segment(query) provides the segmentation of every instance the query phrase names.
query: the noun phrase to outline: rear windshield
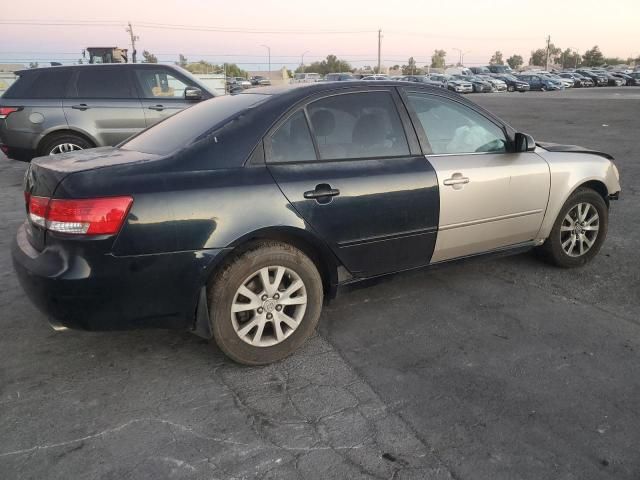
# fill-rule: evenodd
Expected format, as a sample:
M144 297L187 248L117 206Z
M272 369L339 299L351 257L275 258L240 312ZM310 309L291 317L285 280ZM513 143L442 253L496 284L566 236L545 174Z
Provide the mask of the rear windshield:
M146 130L119 146L124 149L160 155L167 155L187 146L200 139L229 119L249 108L253 107L269 98L269 95L257 94L242 94L238 95L226 95L202 102L174 115Z

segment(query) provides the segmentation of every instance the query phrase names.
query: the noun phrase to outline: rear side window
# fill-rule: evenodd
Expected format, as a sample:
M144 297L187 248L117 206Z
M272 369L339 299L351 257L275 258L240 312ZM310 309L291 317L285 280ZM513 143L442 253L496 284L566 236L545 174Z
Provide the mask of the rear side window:
M409 146L393 98L389 92L367 92L365 93L341 94L319 100L310 104L307 108L321 159L326 160L339 159L388 157L409 155Z
M63 98L67 85L72 73L71 69L54 69L37 71L21 75L17 81L7 90L3 96L5 98L40 99L50 99Z
M128 71L120 68L104 68L100 67L96 68L89 66L87 67L79 68L74 88L72 88L69 96L73 98L127 99L132 98L137 98L133 91Z
M270 162L295 162L312 161L316 160L316 155L310 131L304 114L301 110L293 115L282 125L278 129L271 137L271 147Z

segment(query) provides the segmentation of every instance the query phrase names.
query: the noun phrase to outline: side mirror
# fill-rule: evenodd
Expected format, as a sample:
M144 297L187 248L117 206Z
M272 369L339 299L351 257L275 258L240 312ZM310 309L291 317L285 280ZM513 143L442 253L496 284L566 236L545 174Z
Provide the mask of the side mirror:
M200 100L203 98L203 94L202 90L196 87L190 87L190 86L185 88L184 94L184 98L187 100Z
M535 141L532 136L527 134L519 132L515 134L515 152L531 152L535 150L536 146Z

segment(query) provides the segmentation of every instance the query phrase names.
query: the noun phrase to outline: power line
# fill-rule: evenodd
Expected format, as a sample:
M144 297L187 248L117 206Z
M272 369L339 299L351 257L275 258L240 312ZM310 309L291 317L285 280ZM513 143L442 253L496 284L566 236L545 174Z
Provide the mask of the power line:
M282 29L278 30L266 29L196 25L157 23L146 22L143 21L139 22L130 22L139 28L177 30L200 31L208 31L222 33L270 34L286 35L290 34L295 35L346 34L361 34L374 32L376 30L316 30L306 29L286 30ZM67 21L63 20L59 21L43 20L0 20L0 24L7 25L59 26L96 26L115 27L120 25L126 26L128 22L120 21L102 21L80 20Z

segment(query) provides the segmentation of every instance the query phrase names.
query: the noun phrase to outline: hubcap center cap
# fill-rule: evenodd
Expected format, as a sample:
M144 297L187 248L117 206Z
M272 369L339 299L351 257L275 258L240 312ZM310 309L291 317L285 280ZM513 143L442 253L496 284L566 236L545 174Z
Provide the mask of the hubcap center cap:
M267 313L271 313L275 310L277 305L277 301L273 299L268 299L263 303L263 307L264 309Z

